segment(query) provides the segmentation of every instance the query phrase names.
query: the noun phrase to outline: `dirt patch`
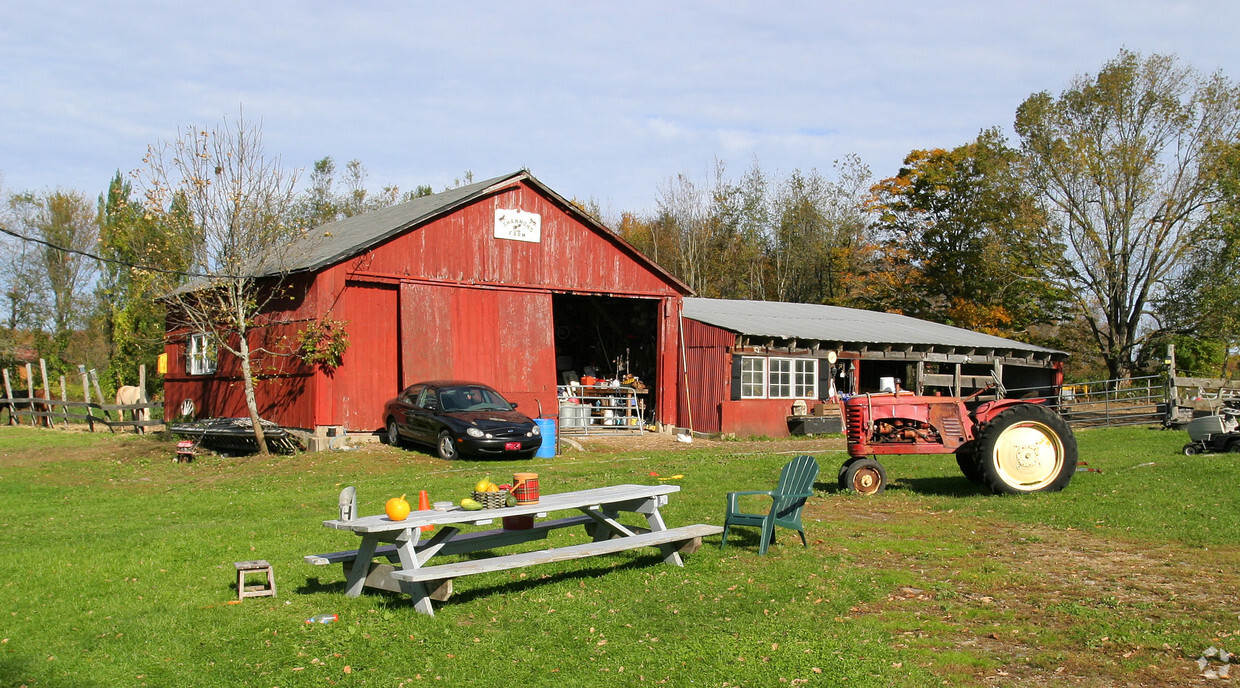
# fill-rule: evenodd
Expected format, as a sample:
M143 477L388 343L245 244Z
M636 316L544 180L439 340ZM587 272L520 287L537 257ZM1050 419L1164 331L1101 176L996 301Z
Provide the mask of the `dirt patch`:
M880 505L870 499L838 499L807 506L807 515L831 524L833 538L819 546L838 549L849 565L864 568L895 567L913 573L918 582L893 589L881 599L853 608L852 615L876 618L897 638L897 647L919 658L937 675L973 678L966 685L1162 686L1230 683L1205 677L1196 660L1210 646L1240 651L1240 621L1234 592L1240 585L1240 548L1199 548L1131 542L1081 531L999 523L890 502ZM913 520L933 523L933 535L924 536L925 551L889 551L866 545L868 537ZM953 665L953 653L980 654L988 666ZM950 533L951 547L943 547L942 533ZM898 538L918 538L901 528ZM957 554L936 553L948 548Z
M714 439L694 437L690 443L671 433L645 432L640 434L582 435L562 436L565 440L577 443L586 451L631 451L635 450L662 451L683 451L695 449L724 449L743 453L758 452L783 453L836 451L845 449L845 440L841 437L822 436L740 440L736 439Z

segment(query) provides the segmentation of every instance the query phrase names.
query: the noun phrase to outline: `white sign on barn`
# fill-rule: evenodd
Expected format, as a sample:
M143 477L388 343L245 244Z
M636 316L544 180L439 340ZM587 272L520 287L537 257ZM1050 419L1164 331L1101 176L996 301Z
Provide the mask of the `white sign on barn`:
M538 243L541 239L541 215L517 209L495 209L495 216L494 237L500 239L506 239Z

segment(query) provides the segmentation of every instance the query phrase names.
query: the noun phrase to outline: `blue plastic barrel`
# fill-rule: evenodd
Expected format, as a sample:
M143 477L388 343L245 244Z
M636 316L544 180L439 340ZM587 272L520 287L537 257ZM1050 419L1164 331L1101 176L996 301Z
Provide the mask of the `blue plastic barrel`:
M539 428L541 435L541 444L535 455L536 458L553 458L556 454L556 420L552 418L538 418L533 420Z

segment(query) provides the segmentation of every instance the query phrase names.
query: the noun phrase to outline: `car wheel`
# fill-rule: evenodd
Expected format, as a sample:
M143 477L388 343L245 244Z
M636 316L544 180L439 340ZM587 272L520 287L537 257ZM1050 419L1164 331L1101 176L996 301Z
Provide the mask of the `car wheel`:
M386 436L387 444L394 447L399 447L401 443L398 427L394 419L389 418L387 423Z
M437 444L438 454L441 459L448 460L453 460L459 457L459 453L456 446L456 442L451 432L447 430L443 430L439 435Z

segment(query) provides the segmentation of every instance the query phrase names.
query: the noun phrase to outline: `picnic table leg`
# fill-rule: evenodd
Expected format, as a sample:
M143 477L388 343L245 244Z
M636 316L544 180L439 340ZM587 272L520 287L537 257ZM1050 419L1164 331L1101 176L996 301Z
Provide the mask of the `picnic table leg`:
M596 527L593 537L593 542L601 542L616 536L625 536L634 535L633 531L626 527L618 521L619 514L618 510L605 510L583 509L582 511L595 520L600 527Z
M678 551L673 544L665 544L659 546L666 563L683 567L683 561ZM652 532L662 531L667 529L661 515L658 510L657 506L653 506L645 515L648 523Z
M397 551L402 569L420 568L415 549L420 533L418 529L407 529L397 537ZM424 582L418 581L399 581L401 591L410 596L416 611L431 616L435 616L430 595Z
M364 534L355 559L347 577L345 593L347 597L358 597L363 590L365 579L369 572L378 542L377 536Z

